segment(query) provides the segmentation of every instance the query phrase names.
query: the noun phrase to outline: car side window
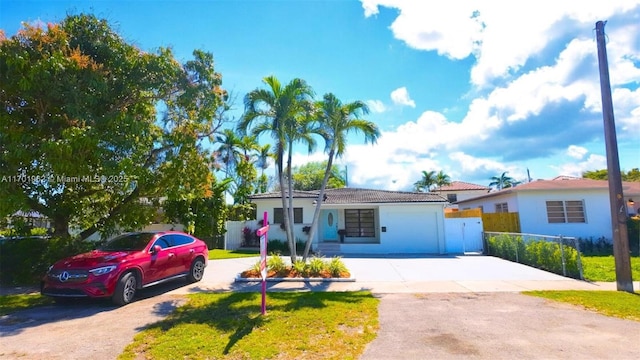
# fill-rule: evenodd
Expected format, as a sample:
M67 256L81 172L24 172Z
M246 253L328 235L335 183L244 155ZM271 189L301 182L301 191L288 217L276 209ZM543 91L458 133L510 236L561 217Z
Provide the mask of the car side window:
M159 246L163 249L165 249L171 246L169 237L167 236L162 236L155 241L153 245L154 246L158 245Z
M174 242L174 246L184 245L189 244L193 242L193 239L190 237L183 235L174 234L173 237Z

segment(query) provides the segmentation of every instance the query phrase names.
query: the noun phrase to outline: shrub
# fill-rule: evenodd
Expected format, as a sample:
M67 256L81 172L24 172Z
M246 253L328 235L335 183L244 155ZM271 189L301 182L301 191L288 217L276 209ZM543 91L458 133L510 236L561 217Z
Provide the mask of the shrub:
M267 249L270 253L273 252L277 253L281 255L290 255L290 250L287 242L279 239L275 239L273 240L269 240L267 245ZM296 251L298 255L301 255L304 249L305 243L304 241L298 240L296 242Z
M317 277L321 275L324 270L326 265L322 258L313 256L310 260L308 265L308 269L309 275L313 277Z
M286 265L282 257L277 254L271 253L269 257L267 259L267 268L271 271L273 271L277 273L283 273L286 269Z
M51 265L56 261L66 257L91 250L96 244L71 238L44 238L28 237L23 239L7 240L0 244L0 284L13 286L18 285L34 285L39 283L40 279Z
M292 266L293 270L296 272L297 276L306 277L308 276L308 268L306 262L305 262L301 260L297 260Z
M330 273L332 277L340 277L341 274L349 272L346 266L342 261L340 257L333 257L330 261L328 265L328 270Z
M564 256L564 270L567 276L578 278L580 273L577 260L578 256L577 250L569 245L551 241L540 240L536 240L525 242L521 236L511 236L507 234L503 234L490 237L487 242L488 246L488 254L503 258L504 259L518 262L562 275L564 275L563 268L563 254Z

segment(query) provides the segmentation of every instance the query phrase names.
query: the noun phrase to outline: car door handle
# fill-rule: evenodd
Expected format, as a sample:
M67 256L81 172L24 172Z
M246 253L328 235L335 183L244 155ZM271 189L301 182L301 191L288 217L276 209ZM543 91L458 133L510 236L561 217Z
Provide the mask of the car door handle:
M173 257L176 255L173 253L169 253L168 255L169 257Z
M194 253L194 249L190 249L190 253Z

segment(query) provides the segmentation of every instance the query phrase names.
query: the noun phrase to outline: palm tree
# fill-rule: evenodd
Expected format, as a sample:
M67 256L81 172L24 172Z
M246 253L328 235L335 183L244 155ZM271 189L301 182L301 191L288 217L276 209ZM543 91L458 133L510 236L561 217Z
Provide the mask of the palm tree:
M375 143L380 135L378 127L372 122L361 118L362 115L366 115L370 112L368 107L363 101L356 101L344 104L333 94L329 93L323 96L323 100L316 104L316 121L318 126L316 130L325 140L325 151L328 155L328 159L323 180L320 188L311 226L303 255L303 261L307 258L312 240L316 233L322 201L324 197L324 192L331 174L333 161L335 157L339 158L343 156L345 152L347 144L347 135L351 132L359 132L363 134L365 139L365 143Z
M501 190L505 188L509 188L513 186L516 186L519 182L516 181L512 178L506 175L507 173L508 172L504 172L499 176L495 176L491 177L492 182L488 185L491 187L495 186L498 190Z
M437 187L441 187L446 185L450 185L451 183L450 177L441 170L436 174L435 179L435 184Z
M256 89L248 93L244 99L245 111L236 128L245 134L257 122L250 133L257 138L263 134L269 134L273 139L275 148L276 170L280 187L284 223L288 242L291 253L292 262L296 261L295 240L293 233L293 217L292 196L289 196L289 203L287 203L284 168L284 162L285 150L289 151L287 162L291 170L292 149L293 143L300 140L307 139L310 150L314 142L309 140L311 134L299 132L306 130L301 124L303 119L307 119L306 113L310 108L313 92L311 88L304 80L296 78L283 87L280 82L275 76L268 76L262 80L268 89ZM289 173L289 182L291 178Z
M261 171L260 176L258 182L257 190L262 193L267 191L267 178L264 172L270 165L269 160L275 156L271 151L271 144L266 144L262 146L259 146L257 154L256 165Z
M242 145L241 138L231 129L224 129L222 132L216 135L215 140L221 144L216 150L218 157L225 167L225 172L227 177L231 177L231 173L239 161L241 154L241 149Z
M436 185L436 173L435 171L431 171L427 172L428 171L424 170L422 172L422 178L418 181L414 183L414 190L418 192L429 192L431 188L435 183Z

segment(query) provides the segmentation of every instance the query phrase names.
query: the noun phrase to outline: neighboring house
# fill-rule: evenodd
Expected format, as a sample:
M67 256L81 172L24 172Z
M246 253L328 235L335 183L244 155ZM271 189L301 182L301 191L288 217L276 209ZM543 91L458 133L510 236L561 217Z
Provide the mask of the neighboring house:
M317 233L312 242L312 248L323 253L349 253L378 254L403 253L422 253L443 254L451 247L446 244L444 217L444 207L447 203L446 199L434 193L422 193L346 188L326 190L321 210ZM285 232L277 225L283 222L281 197L279 192L252 195L250 199L257 207L258 220L263 218L263 212L267 212L270 225L269 239L286 240ZM311 224L318 195L318 191L293 191L294 223L296 240L306 241L308 236L302 229Z
M49 219L45 216L37 212L33 211L27 211L29 212L22 211L18 211L11 216L7 218L7 222L10 228L12 226L12 222L14 222L18 219L22 220L26 224L33 228L40 228L51 229L51 223Z
M496 213L505 212L518 213L521 233L527 233L557 236L559 235L577 237L586 239L591 238L596 239L601 238L612 239L612 231L608 181L566 177L562 176L551 180L539 180L479 196L471 199L459 200L457 203L460 209L481 208L484 213ZM623 182L623 195L625 204L637 203L633 199L640 199L640 182Z
M490 192L491 188L487 186L480 185L459 181L454 181L448 185L442 186L431 191L434 193L440 195L445 198L450 202L453 203L482 195Z

